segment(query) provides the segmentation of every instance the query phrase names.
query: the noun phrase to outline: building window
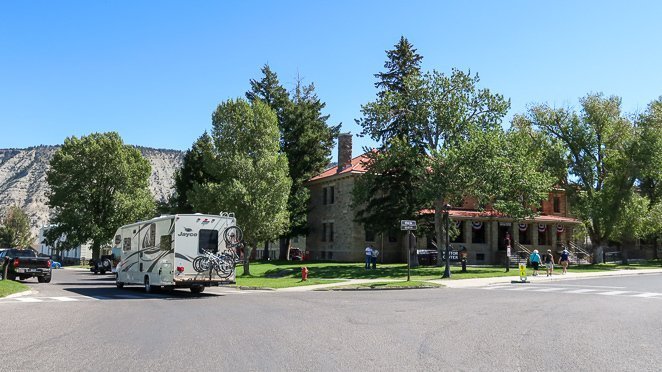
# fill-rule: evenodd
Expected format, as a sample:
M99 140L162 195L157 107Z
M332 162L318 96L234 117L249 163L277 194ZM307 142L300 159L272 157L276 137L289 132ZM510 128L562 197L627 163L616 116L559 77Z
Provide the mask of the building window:
M333 186L329 187L330 200L329 204L334 204L335 200L335 188L336 187Z
M321 241L325 242L326 240L327 229L327 225L326 223L322 223L322 232Z
M326 259L326 253L325 251L321 251L321 257L322 259Z
M334 241L334 223L329 223L329 241L332 242Z
M368 242L374 242L375 240L375 235L374 231L369 230L365 230L365 241Z
M481 222L476 222L472 223L472 243L485 243L485 223Z
M329 252L328 253L328 259L331 259L329 260L333 259L333 252L331 251Z
M328 192L326 187L324 188L323 189L323 195L322 197L323 201L323 205L326 205L327 203L327 194Z
M483 253L476 253L476 260L479 261L484 261L485 259L485 254Z
M538 245L541 246L550 245L548 242L548 236L547 232L548 226L546 225L541 225L544 226L544 230L541 231L541 228L539 224L538 231Z
M559 213L561 212L560 207L560 198L558 197L554 197L553 200L553 209L554 213Z
M464 222L462 221L457 221L456 223L455 221L455 226L458 232L457 236L451 240L451 242L456 243L463 243L465 242L464 235L464 231L463 226L464 228ZM453 230L448 229L451 231Z

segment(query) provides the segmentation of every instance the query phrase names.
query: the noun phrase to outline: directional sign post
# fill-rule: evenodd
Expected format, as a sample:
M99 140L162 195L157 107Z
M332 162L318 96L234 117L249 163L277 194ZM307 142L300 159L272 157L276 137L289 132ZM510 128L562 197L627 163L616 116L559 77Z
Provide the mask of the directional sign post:
M411 231L416 229L416 220L401 220L401 230L407 231L407 243L408 247L407 262L407 281L410 281L411 256Z
M416 220L401 220L401 230L406 231L413 230L417 230Z

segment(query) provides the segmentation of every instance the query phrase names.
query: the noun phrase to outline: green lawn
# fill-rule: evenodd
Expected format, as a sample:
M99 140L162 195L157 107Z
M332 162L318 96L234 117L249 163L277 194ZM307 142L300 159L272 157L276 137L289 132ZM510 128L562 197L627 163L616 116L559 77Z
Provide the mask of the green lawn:
M9 280L2 280L0 283L0 298L5 297L12 294L28 290L29 287L21 283Z
M250 267L251 276L243 276L243 266L238 266L237 273L237 286L277 288L337 282L330 279L384 279L407 280L407 264L384 264L378 265L376 270L364 270L364 263L314 262L271 261L267 262L251 262ZM466 273L462 273L460 267L451 266L451 280L511 276L518 276L518 268L511 268L509 272L505 272L505 268L501 266L494 266L468 267ZM584 265L571 265L568 271L575 272L605 271L625 269L660 268L660 260L656 260L626 265L606 264ZM434 279L440 279L443 273L444 267L428 266L421 266L411 269L411 280L416 282ZM309 268L309 281L301 282L301 269L304 265ZM528 268L529 275L532 268ZM559 265L554 269L560 269Z

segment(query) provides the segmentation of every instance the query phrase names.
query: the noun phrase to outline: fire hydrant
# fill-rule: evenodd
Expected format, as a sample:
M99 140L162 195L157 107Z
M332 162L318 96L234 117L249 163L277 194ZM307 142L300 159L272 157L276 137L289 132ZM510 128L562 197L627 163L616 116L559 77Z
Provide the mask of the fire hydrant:
M309 271L307 267L302 267L301 269L302 281L306 281L308 278L308 273Z

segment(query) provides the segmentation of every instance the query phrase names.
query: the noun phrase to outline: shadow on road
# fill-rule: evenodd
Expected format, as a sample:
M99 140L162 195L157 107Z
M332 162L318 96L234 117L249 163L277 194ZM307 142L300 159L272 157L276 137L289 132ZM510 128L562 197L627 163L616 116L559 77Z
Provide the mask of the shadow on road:
M222 294L212 293L207 293L197 294L191 293L188 289L168 290L156 290L150 293L145 293L143 287L130 287L121 289L106 287L98 287L94 288L84 287L71 287L62 289L80 295L95 298L101 300L139 300L150 299L173 300L184 300L205 299L223 296ZM80 285L83 283L70 283L76 285Z

